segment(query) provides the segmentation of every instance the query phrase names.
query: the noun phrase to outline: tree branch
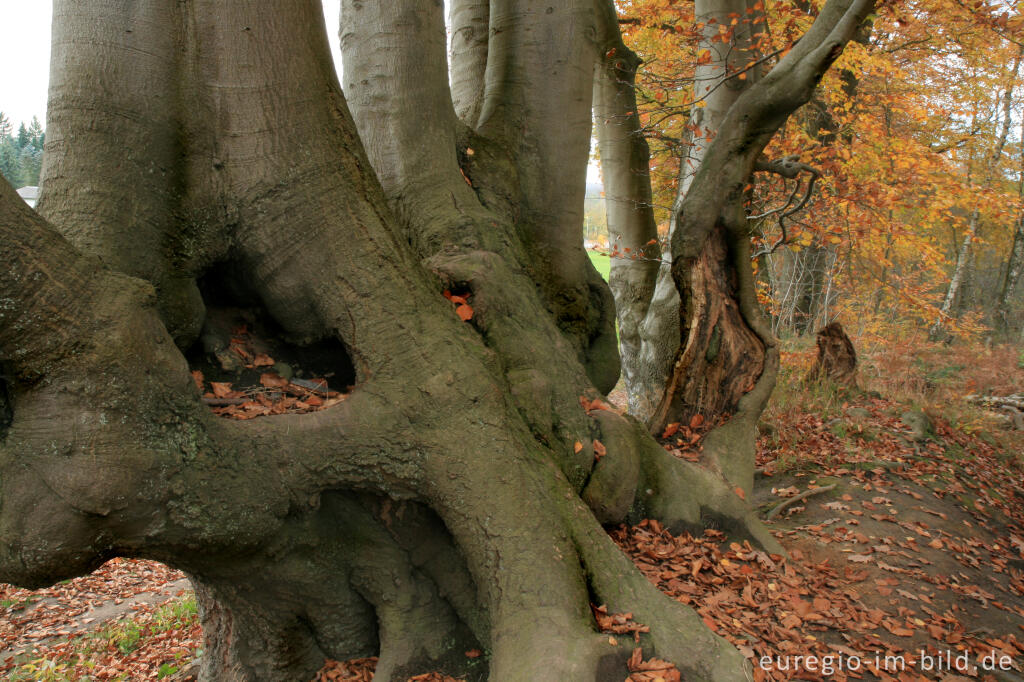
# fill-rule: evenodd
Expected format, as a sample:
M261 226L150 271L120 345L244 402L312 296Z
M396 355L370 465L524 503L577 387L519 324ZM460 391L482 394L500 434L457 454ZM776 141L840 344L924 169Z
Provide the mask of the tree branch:
M834 483L830 485L808 489L801 493L785 500L778 504L766 514L765 519L769 521L773 519L786 508L809 497L831 491L837 487Z
M764 78L750 87L730 109L721 127L721 132L712 142L679 212L687 228L677 230L673 237L672 251L674 263L687 262L698 255L710 231L717 221L720 207L729 203L729 197L739 198L763 148L790 114L810 98L817 83L873 8L873 0L829 0L809 30Z
M759 220L775 215L780 232L780 237L771 246L760 249L751 256L752 261L772 253L787 242L788 238L785 219L795 214L804 208L812 196L816 181L820 176L820 171L808 164L800 163L797 155L793 155L771 161L759 160L755 165L754 171L765 171L774 173L788 179L797 179L792 191L783 205L760 214L746 217L748 221ZM811 174L807 186L802 198L794 205L793 203L800 188L799 174L803 172Z

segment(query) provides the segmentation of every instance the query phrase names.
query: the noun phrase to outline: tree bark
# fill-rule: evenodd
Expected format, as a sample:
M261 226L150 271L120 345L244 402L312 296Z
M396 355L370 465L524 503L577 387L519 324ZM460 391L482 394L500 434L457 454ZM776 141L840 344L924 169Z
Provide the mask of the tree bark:
M997 330L1003 333L1014 331L1016 327L1020 327L1019 321L1015 325L1012 318L1013 302L1024 266L1024 122L1022 122L1022 135L1020 153L1020 166L1018 174L1018 213L1009 254L1007 258L1006 273L1001 287L996 310L996 324Z
M608 50L595 73L595 90L594 115L601 158L609 237L612 253L609 282L616 304L622 371L632 414L639 416L638 399L643 395L644 379L641 357L643 346L642 328L652 302L660 269L663 264L652 204L652 193L649 172L650 155L648 146L641 133L635 86L638 57L621 42Z
M998 299L996 316L998 329L1004 333L1012 332L1020 325L1018 320L1015 325L1013 317L1014 300L1024 267L1024 211L1022 211L1016 221L1010 252L1007 260L1006 273Z
M690 610L660 594L613 544L600 525L654 517L676 530L701 528L707 520L772 551L782 551L723 476L669 456L635 421L592 405L617 375L609 294L594 278L579 242L587 136L579 114L589 112L593 68L605 38L591 4L556 9L495 6L480 130L459 123L441 69L408 72L444 52L438 3L346 3L346 57L353 115L334 74L318 2L197 1L168 10L133 1L83 5L61 0L54 11L65 55L53 76L55 104L47 166L48 222L28 209L6 184L0 190L0 357L10 404L0 428L0 580L36 587L91 570L113 555L154 558L185 570L197 587L205 638L202 680L308 680L326 657L343 659L379 653L378 680L398 680L434 669L496 681L622 679L632 644L613 644L596 630L589 604L605 604L650 626L644 652L675 661L687 679L731 681L749 675L749 664ZM336 361L351 364L355 385L345 401L325 411L238 421L219 419L203 403L181 349L224 300L268 318L297 353L309 342L334 343ZM91 226L75 209L80 186L105 191ZM137 34L167 36L174 46L140 61ZM467 296L475 314L464 322L441 293L446 288ZM139 272L126 252L138 217L138 249L152 267ZM539 70L553 83L541 93L527 92L523 79ZM482 664L472 668L463 651L482 648ZM141 144L154 149L153 174ZM160 108L129 95L144 91ZM417 136L411 117L431 133ZM608 452L595 458L596 439Z
M744 189L764 147L789 115L809 99L818 81L865 20L873 5L870 1L828 2L804 37L760 80L752 73L744 80L726 78L750 62L749 46L754 36L738 31L737 44L705 42L713 57L703 73L698 69L696 94L707 105L696 109L690 126L696 131L690 156L681 162L677 200L672 212L670 249L664 258L672 264L661 272L641 327L642 344L636 371L626 371L626 376L642 377L630 390L630 408L657 434L671 422L689 421L696 414L719 425L704 440L703 449L709 462L735 486L749 492L753 482L753 430L774 385L778 364L776 341L757 307L750 261L749 231L743 206ZM754 5L716 2L702 6L699 1L695 9L699 19L717 14L719 21L705 23L716 35L722 18L748 16Z

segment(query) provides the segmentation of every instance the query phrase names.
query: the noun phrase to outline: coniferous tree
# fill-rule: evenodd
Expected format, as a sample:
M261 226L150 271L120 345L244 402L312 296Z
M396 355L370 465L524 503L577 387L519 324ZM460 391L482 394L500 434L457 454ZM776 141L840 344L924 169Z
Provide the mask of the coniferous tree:
M0 111L0 174L15 187L38 185L41 170L44 135L43 126L35 115L27 126L24 122L19 125L17 135L13 134L13 126L8 117Z

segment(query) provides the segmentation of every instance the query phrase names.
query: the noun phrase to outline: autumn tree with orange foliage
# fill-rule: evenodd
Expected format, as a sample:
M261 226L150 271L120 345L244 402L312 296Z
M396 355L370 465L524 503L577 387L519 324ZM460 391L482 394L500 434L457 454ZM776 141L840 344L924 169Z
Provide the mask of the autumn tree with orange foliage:
M815 189L806 204L780 222L778 211L752 223L761 301L768 306L775 334L803 334L842 316L860 334L905 334L931 329L934 336L1014 331L1023 310L1017 285L1021 268L1021 130L1021 12L997 3L931 1L918 3L885 3L823 78L811 102L789 119L766 149L768 158L797 158L818 172ZM652 147L651 179L654 205L667 224L678 160L690 154L687 107L701 83L693 68L702 58L697 36L678 27L687 27L691 10L674 2L640 1L623 4L622 19L626 40L644 60L637 82L641 127ZM814 3L780 2L766 7L763 55L785 49L804 31L817 11ZM806 196L806 184L759 174L752 180L748 219L784 206L786 213Z

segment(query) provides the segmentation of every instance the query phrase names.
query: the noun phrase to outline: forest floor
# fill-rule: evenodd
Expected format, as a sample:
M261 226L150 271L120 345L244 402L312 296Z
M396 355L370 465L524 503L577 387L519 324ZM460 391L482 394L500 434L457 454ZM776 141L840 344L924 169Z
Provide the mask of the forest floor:
M1024 432L1011 430L1005 419L962 400L968 394L1006 395L1024 388L1024 360L1013 348L951 348L882 344L861 354L860 391L801 381L814 355L810 348L791 348L784 358L785 372L760 428L757 481L752 502L766 516L786 502L769 524L788 551L788 557L770 556L712 530L698 537L672 535L652 521L610 532L651 580L669 595L697 609L708 626L737 645L752 660L754 680L973 680L1024 681ZM34 592L0 584L0 677L9 680L192 680L190 664L202 650L195 602L184 575L154 562L114 559L90 575ZM374 660L326 663L319 680L371 680ZM667 448L688 459L700 461L699 424L691 424L664 439ZM679 680L676 670L634 657L632 680ZM636 628L627 616L594 612L598 624L617 637ZM452 679L430 672L413 679L438 682Z

